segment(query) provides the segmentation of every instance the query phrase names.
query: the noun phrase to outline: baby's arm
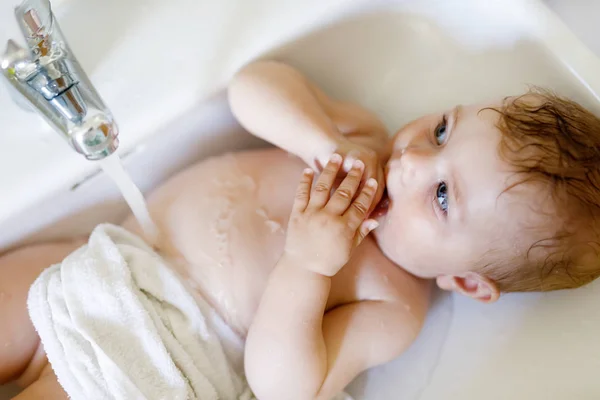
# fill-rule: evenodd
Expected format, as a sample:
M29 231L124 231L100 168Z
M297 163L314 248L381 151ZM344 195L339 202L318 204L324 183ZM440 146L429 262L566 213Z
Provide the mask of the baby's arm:
M337 101L330 98L298 71L288 65L273 61L260 61L248 65L236 74L229 86L228 94L232 111L240 123L251 133L287 151L300 157L309 165L314 166L315 158L323 163L341 145L348 141L345 135L355 138L360 137L359 141L379 153L384 153L388 139L387 130L374 114L355 104Z
M337 191L329 198L329 194L342 160L340 156L333 156L311 193L312 172L306 171L299 188L290 220L284 254L273 271L248 335L246 344L245 367L249 384L259 399L328 400L340 391L362 371L392 359L401 353L416 337L422 323L403 306L393 301L364 301L342 305L325 313L332 277L346 264L352 251L376 225L373 220L366 220L367 211L374 199L377 183L371 179L353 202L364 168L360 162L356 163Z
M251 133L301 158L315 170L319 170L333 152L340 154L348 160L360 159L366 164L363 182L372 177L378 181L379 185L375 203L379 202L384 186L382 163L387 159L389 137L384 126L374 114L355 104L337 101L330 98L299 72L286 64L272 61L261 61L249 65L236 74L229 87L229 100L233 113L241 124ZM344 170L348 171L349 165L344 165Z

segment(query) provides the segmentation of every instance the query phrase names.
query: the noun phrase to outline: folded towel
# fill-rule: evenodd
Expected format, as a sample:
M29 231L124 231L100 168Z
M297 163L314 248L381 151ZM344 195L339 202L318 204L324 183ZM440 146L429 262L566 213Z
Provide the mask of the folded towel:
M110 225L101 225L94 230L87 244L67 257L61 264L55 265L43 272L30 289L28 303L30 316L60 383L73 400L199 399L203 400L254 399L243 377L234 370L221 341L211 322L217 313L205 302L191 295L178 277L145 242L121 228Z

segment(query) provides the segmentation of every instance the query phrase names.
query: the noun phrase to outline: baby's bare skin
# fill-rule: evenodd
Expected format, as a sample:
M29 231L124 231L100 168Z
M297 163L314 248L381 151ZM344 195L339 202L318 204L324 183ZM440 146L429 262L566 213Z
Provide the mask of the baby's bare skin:
M280 149L270 149L225 155L204 161L175 176L154 191L148 198L150 211L162 234L158 247L160 252L184 278L193 289L208 300L230 326L244 339L249 331L271 273L283 251L287 224L299 179L305 165L326 164L327 152L306 156L289 142L276 143L304 159L297 158ZM358 372L399 355L414 339L427 311L430 285L405 271L386 258L371 237L367 237L346 265L332 278L323 321L328 346L338 346L347 336L352 341L331 357L332 368L327 379L328 385L320 393L319 399L325 399L342 389ZM0 318L14 325L13 332L0 331L0 383L16 379L26 389L17 399L50 398L62 399L65 395L48 365L38 338L27 316L25 301L28 288L44 267L60 261L82 243L78 241L72 243L52 244L23 249L0 258L0 276L11 276L11 286L1 286L6 280L0 279L0 294L4 291L17 300L11 305L0 299ZM331 103L327 113L339 130L350 138L337 151L349 149L365 156L365 177L381 178L382 168L364 146L385 152L386 145L380 124L359 108ZM376 343L369 343L369 337L362 334L372 328L372 319L386 322L381 327L385 340L378 337ZM122 226L136 233L141 234L134 220L129 217ZM362 355L361 348L373 352L372 356L356 361L352 359L354 354ZM363 302L371 304L369 308L352 307ZM262 370L263 366L256 359L251 364ZM297 377L300 382L316 377ZM14 343L15 331L21 339ZM302 121L294 120L294 126L300 126ZM10 346L2 348L3 342L11 342ZM298 99L304 93L294 94L293 98ZM309 135L295 140L310 140ZM334 317L326 318L335 309ZM295 312L291 304L288 312ZM314 122L310 113L307 120Z
M167 182L149 197L149 207L160 229L167 238L160 245L162 254L200 291L238 333L245 336L252 320L271 270L281 255L285 239L285 232L298 180L306 164L278 149L268 149L221 156L198 164ZM368 238L355 254L351 262L334 277L327 309L354 301L400 297L419 315L425 311L421 299L422 283L383 256L372 239ZM124 224L127 229L139 233L136 222L132 218Z
M67 399L47 361L43 348L28 315L26 304L27 293L31 284L44 269L53 264L61 261L70 253L83 244L83 239L69 242L51 243L26 247L7 254L0 257L0 318L2 328L0 330L0 383L14 381L20 386L27 389L15 399Z

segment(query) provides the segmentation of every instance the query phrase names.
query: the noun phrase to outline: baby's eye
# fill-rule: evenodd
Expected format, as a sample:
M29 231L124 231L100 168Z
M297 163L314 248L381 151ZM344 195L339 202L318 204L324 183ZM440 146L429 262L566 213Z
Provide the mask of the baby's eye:
M437 188L436 193L436 198L440 208L444 213L446 213L448 209L448 190L447 186L445 182L440 182Z
M445 143L447 134L447 123L446 116L444 115L442 120L437 126L434 131L434 135L437 145L441 146Z

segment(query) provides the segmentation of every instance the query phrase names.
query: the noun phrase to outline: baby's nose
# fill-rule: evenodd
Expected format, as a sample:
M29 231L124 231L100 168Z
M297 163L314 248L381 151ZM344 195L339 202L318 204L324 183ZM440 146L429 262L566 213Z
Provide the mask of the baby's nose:
M428 151L423 149L406 148L399 159L399 165L402 171L402 180L403 184L409 187L417 187L427 183L428 179L432 155Z

